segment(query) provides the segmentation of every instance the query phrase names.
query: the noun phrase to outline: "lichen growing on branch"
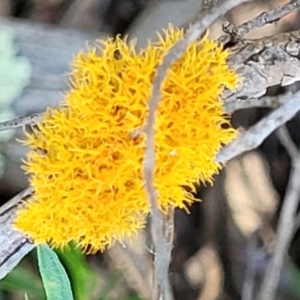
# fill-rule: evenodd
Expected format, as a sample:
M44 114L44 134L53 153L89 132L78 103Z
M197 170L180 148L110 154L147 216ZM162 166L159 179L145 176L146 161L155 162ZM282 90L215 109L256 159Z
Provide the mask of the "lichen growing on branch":
M119 38L96 42L96 46L89 46L87 51L79 52L72 65L71 88L65 97L63 105L57 109L49 108L45 113L43 119L27 137L26 143L30 148L25 168L31 175L31 184L36 192L33 200L24 204L17 217L15 224L17 228L31 237L37 244L47 242L56 247L62 247L72 240L85 250L90 246L92 251L101 250L112 245L116 241L137 233L144 225L145 217L150 211L144 186L143 175L143 164L145 145L145 136L143 130L148 110L147 102L151 92L151 83L155 75L156 67L162 62L162 58L177 41L183 37L183 31L170 26L156 43L149 43L147 47L138 53L133 42L128 43ZM237 76L229 67L226 61L228 53L205 36L202 40L192 43L182 57L173 64L163 85L162 98L157 111L155 145L156 157L154 181L161 210L165 213L170 207L187 208L195 200L193 194L195 183L212 182L212 176L222 167L213 160L222 144L230 142L236 135L223 111L220 96L225 87L232 89L237 85Z

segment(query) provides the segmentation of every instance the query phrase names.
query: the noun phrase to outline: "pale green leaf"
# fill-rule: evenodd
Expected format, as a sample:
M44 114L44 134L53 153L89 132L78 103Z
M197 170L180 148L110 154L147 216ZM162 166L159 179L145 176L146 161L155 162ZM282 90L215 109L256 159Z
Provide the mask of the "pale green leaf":
M61 263L58 258L57 254L46 244L37 247L38 261L39 268L47 297L47 300L74 300L69 279Z
M29 300L29 299L26 293L25 292L24 298L25 300Z

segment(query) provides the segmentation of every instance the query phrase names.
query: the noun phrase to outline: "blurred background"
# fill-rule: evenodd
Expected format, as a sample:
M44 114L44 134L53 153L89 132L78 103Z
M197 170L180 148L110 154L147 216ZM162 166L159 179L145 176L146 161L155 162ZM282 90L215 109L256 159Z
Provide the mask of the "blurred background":
M170 271L175 298L189 300L240 299L251 272L255 287L261 280L272 252L278 216L282 205L290 172L290 158L273 133L260 148L231 161L215 179L214 186L198 187L197 197L202 201L190 206L190 215L183 211L175 211L175 235L172 264ZM186 28L197 18L201 10L201 0L84 0L0 0L0 121L44 111L47 106L56 106L63 98L64 91L68 88L66 75L74 54L96 39L119 34L138 38L137 47L143 47L149 39L155 39L155 32L171 23ZM150 250L149 235L146 229L134 242L115 246L106 252L85 256L72 246L66 251L58 253L69 274L77 300L102 299L149 299L151 295L152 254ZM0 134L0 205L28 186L28 177L20 167L28 151L15 140L24 138L22 130L11 130ZM0 282L0 299L23 299L26 292L31 300L45 299L36 264L36 255L33 250L13 272ZM289 258L284 267L279 286L278 299L300 299L300 243L298 230L295 235L289 253ZM287 1L273 0L255 0L240 6L225 17L235 24L240 24ZM300 28L299 16L293 13L274 24L252 32L249 38L257 38ZM261 108L238 111L233 116L233 125L247 128L265 116L270 110ZM300 120L297 115L288 125L292 137L299 146L300 138ZM214 39L221 35L221 19L210 28L210 35ZM269 92L276 94L277 90Z

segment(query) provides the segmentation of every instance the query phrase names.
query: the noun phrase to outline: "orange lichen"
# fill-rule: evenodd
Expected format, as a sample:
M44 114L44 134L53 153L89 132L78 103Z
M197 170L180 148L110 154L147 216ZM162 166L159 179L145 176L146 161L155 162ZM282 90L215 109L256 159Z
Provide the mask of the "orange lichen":
M144 50L137 52L134 47L134 43L127 43L119 38L106 40L96 47L89 47L88 51L79 53L73 63L71 78L71 89L66 95L64 105L57 109L49 108L44 115L43 120L28 138L26 144L31 147L25 169L31 174L31 184L36 192L33 201L28 202L18 215L15 224L17 228L27 234L37 243L48 242L55 247L63 246L72 240L85 249L89 244L92 250L102 250L113 243L137 232L144 224L144 216L150 212L143 180L143 164L145 145L143 129L148 110L147 104L151 91L151 84L158 66L167 52L183 35L183 31L169 27L164 38L160 36L159 41L148 45ZM155 172L155 187L158 193L160 207L164 212L170 207L185 208L195 200L192 194L196 182L210 182L221 166L214 161L215 155L223 143L227 143L235 137L236 133L230 126L222 108L220 96L225 87L234 88L237 82L237 77L227 64L228 52L223 50L214 42L204 36L203 40L192 43L182 57L172 65L162 89L162 98L157 111L155 146L156 153Z

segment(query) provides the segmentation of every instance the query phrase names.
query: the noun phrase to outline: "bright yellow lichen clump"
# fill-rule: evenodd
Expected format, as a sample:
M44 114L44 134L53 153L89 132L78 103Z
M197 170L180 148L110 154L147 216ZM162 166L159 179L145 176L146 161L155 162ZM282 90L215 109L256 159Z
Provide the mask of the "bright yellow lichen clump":
M150 212L143 180L143 164L145 145L143 129L148 110L147 104L151 91L151 84L155 75L156 68L170 48L183 36L183 31L169 27L164 38L160 37L159 42L151 43L142 51L136 53L133 42L128 44L119 38L106 40L95 48L89 47L88 51L79 53L73 63L71 78L71 89L65 97L65 102L60 108L47 110L44 117L32 134L27 134L28 139L25 143L31 147L25 167L31 175L31 184L36 192L33 200L25 204L19 213L15 224L17 228L30 236L37 244L47 242L56 247L62 247L73 239L82 249L90 246L93 251L112 245L115 240L120 240L137 232L144 224L144 216ZM192 193L195 182L211 181L213 176L221 167L213 159L223 143L227 143L235 137L235 132L229 125L222 108L220 95L225 87L232 88L236 87L237 77L225 62L229 54L213 42L204 37L203 40L192 43L186 52L171 68L163 85L162 98L157 112L155 145L156 155L155 184L158 194L160 207L164 212L170 207L184 208L194 201Z

